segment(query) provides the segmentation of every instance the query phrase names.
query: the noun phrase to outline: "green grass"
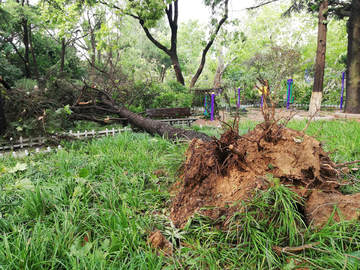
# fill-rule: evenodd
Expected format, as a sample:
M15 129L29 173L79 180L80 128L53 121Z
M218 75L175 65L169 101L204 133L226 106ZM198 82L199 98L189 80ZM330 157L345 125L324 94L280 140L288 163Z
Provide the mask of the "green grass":
M312 269L344 269L358 269L356 257L360 247L360 225L358 221L333 222L330 217L328 224L323 229L306 228L298 210L297 196L284 186L276 186L266 191L256 191L252 200L238 203L240 211L232 217L221 217L227 222L229 229L223 230L217 229L215 222L201 215L195 215L182 230L176 229L168 218L171 199L168 188L177 178L187 145L171 143L161 138L139 133L125 132L118 136L71 143L67 144L64 150L20 159L9 157L0 160L0 269L292 269L300 263ZM355 122L327 122L318 134L320 140L324 140L326 150L339 149L332 157L336 163L360 159L360 124ZM151 231L158 229L175 245L174 254L169 257L157 253L148 246L147 239ZM272 247L299 246L319 242L314 248L291 254L282 252L278 255ZM193 127L208 134L218 136L218 129L205 127ZM240 134L245 133L257 123L245 122L240 125ZM308 129L308 135L316 134L321 123L312 123ZM304 129L306 122L290 122L289 128ZM359 185L355 184L347 189L350 194L359 191Z

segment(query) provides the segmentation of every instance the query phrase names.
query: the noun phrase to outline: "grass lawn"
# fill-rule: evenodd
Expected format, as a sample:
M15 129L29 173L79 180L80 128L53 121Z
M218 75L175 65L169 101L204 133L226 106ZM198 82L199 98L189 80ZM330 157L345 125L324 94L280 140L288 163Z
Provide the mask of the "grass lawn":
M258 192L252 201L241 202L243 210L233 217L227 230L217 229L213 221L201 216L196 216L181 230L175 228L169 218L172 197L167 189L177 180L180 167L185 158L186 144L174 144L160 138L141 133L125 132L117 136L85 141L78 141L66 145L65 150L23 158L6 157L0 160L0 269L294 269L302 265L308 269L359 269L360 261L360 227L359 221L344 221L336 224L330 219L322 229L305 226L295 204L296 196L288 188L281 186ZM320 132L320 123L311 123L307 131L309 135L316 135L324 144L325 151L337 149L331 156L336 163L360 159L360 124L356 122L335 122L325 122ZM159 229L174 246L174 253L169 257L152 249L147 242L149 233ZM271 247L298 247L314 243L318 244L296 252L292 250L277 251ZM360 192L360 183L356 182L352 185L344 187L342 191L351 194ZM243 134L255 126L255 122L243 122L239 130ZM213 128L195 126L194 128L215 136L219 132ZM289 127L302 130L307 123L291 121Z

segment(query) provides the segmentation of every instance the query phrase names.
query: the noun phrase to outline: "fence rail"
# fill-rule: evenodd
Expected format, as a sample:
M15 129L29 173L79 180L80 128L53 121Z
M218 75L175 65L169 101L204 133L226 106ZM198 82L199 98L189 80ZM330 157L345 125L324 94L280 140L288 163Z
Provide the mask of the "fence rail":
M38 136L40 137L32 138L26 138L20 137L18 141L14 141L12 137L8 142L4 142L0 143L0 151L3 150L9 150L20 149L28 147L41 146L45 144L46 143L46 139L48 138L55 137L53 136L48 137L44 137ZM120 134L122 132L129 131L132 129L130 128L126 128L126 127L122 129L107 129L100 131L93 131L95 130L89 131L86 130L83 132L78 131L74 133L71 129L68 133L62 133L65 135L71 136L79 139L81 138L94 137L115 136L116 134Z

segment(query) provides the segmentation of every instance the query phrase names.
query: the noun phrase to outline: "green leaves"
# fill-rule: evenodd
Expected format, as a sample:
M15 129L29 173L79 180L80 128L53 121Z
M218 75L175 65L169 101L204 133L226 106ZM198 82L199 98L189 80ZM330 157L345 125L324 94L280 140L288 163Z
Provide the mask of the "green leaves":
M12 168L10 168L6 170L9 173L15 173L19 171L24 171L26 170L28 165L25 163L19 163L19 162Z
M35 189L35 187L29 178L25 178L17 181L13 184L5 184L4 188L6 189L4 190L27 190L34 191Z
M106 239L100 243L100 247L96 247L95 242L88 242L88 240L87 236L86 236L83 241L81 238L77 238L70 247L70 251L69 254L70 256L79 257L87 257L93 259L93 260L98 262L103 260L106 259L110 245L110 240Z
M88 169L84 168L83 168L79 171L78 176L81 178L85 178L89 175L90 171Z
M161 0L151 0L147 1L129 1L126 6L123 13L126 14L131 14L141 19L144 23L144 27L148 28L152 28L156 27L159 20L165 15L165 11L167 4L171 4L172 1L167 0L168 3L165 2Z
M34 191L35 189L35 188L30 179L29 178L26 178L16 181L14 185L13 186L14 188L19 189L29 190Z

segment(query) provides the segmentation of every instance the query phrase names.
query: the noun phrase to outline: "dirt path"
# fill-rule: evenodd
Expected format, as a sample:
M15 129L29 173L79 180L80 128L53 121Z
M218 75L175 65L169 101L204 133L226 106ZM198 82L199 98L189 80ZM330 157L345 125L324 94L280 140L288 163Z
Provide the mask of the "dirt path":
M248 111L245 116L241 116L241 119L246 120L262 121L263 120L263 116L261 112L260 108L248 108L247 111ZM308 112L304 110L288 110L284 108L279 108L275 110L276 115L277 119L279 117L287 118L291 114L297 111L301 114L305 114ZM194 123L198 125L205 125L220 126L221 122L218 120L211 121L208 119L203 119L202 116L198 116L199 120L195 121ZM228 113L230 112L225 111L221 111L220 114L221 120L226 122L233 119L235 118ZM331 111L322 111L321 114L323 116L333 116L337 112L341 112L341 110L335 110Z

